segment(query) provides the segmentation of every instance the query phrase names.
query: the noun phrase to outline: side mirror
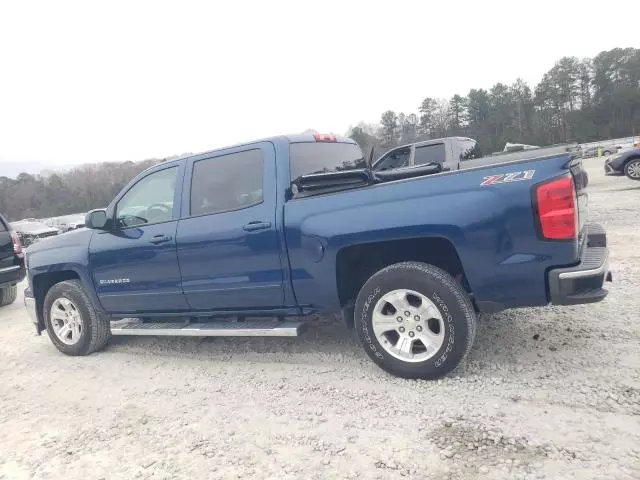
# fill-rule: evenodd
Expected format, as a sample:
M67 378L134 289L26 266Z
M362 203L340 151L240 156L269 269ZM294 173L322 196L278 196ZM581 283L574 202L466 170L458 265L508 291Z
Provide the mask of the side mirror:
M105 209L97 209L93 210L86 214L85 221L85 227L92 229L106 229L108 225L108 218Z

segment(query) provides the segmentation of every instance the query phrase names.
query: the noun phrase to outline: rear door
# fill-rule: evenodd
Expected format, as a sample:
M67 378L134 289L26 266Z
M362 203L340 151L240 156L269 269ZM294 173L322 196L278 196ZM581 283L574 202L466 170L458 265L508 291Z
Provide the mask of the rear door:
M0 218L0 273L4 269L14 265L14 255L13 242L9 230L9 225L1 215Z
M281 307L284 302L283 276L280 241L276 227L276 176L275 149L271 143L265 142L192 158L187 163L182 202L182 212L177 231L177 247L184 294L191 308L198 310L244 309Z

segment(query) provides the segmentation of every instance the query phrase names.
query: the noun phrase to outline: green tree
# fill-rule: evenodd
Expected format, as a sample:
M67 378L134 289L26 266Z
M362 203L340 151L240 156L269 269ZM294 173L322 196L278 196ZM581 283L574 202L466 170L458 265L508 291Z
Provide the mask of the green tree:
M452 134L458 135L462 134L467 124L467 99L457 94L455 94L449 102L450 123L450 127Z
M426 97L421 103L419 109L420 114L419 121L420 132L427 135L432 135L435 129L434 120L434 114L437 108L437 102L434 98Z
M381 117L382 134L385 142L389 143L393 142L396 137L396 132L398 128L398 119L396 114L393 110L388 110L383 113Z

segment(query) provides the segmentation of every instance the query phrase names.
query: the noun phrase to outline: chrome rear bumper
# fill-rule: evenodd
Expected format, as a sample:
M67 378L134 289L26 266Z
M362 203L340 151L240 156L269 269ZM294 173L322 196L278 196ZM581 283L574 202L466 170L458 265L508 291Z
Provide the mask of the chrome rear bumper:
M606 233L600 225L590 223L587 227L587 243L583 249L580 264L570 267L558 268L550 270L548 277L549 290L551 303L558 305L571 305L598 302L604 299L609 292L603 288L605 282L612 282L612 275L609 269L609 252L607 246Z

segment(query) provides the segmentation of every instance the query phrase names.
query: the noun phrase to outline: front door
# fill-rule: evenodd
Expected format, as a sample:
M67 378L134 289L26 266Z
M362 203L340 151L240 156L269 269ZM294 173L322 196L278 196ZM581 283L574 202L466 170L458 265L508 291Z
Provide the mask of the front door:
M181 167L180 166L158 167L137 181L118 199L113 210L113 227L107 231L96 231L92 237L89 250L90 266L99 299L104 309L110 313L177 312L188 308L180 286L181 280L176 251L177 207L180 191L175 187L181 183Z
M281 307L283 303L283 266L281 262L281 242L276 225L276 185L275 150L271 143L266 142L210 155L198 156L188 161L185 174L185 186L182 198L182 217L178 222L177 237L178 258L182 275L182 287L190 307L197 310L247 309Z

